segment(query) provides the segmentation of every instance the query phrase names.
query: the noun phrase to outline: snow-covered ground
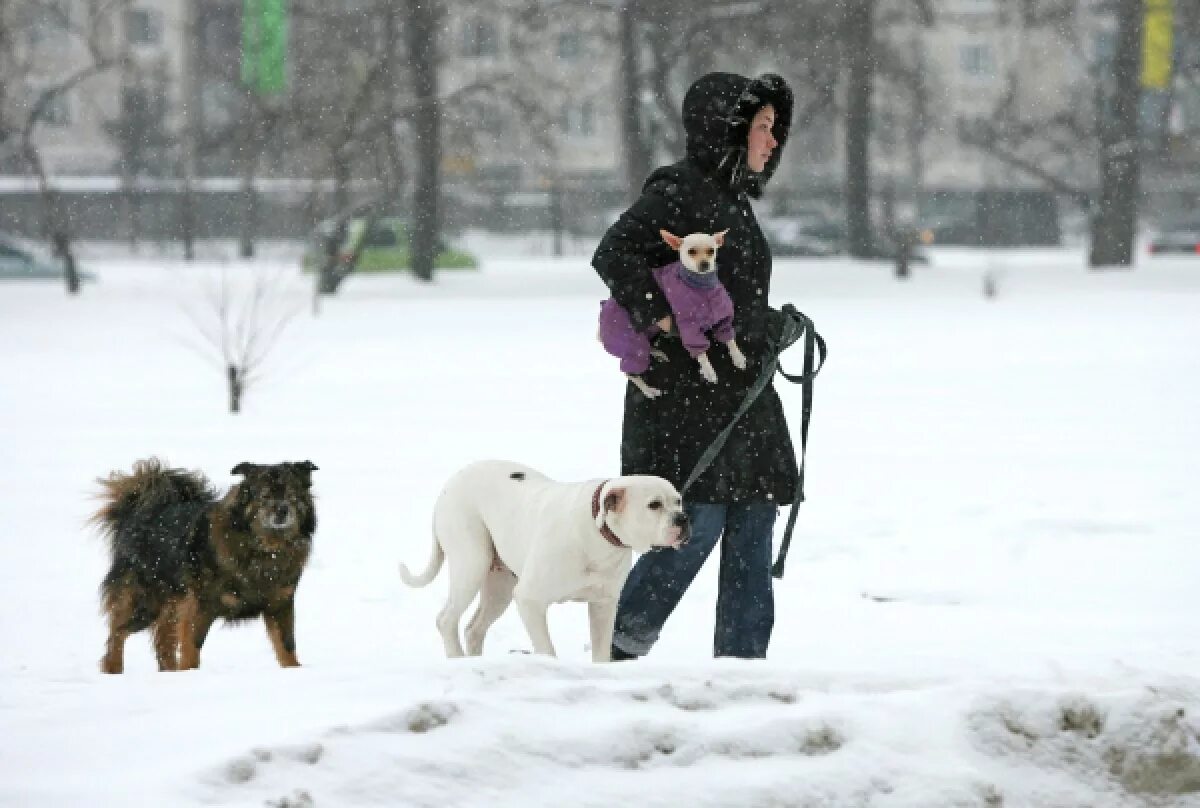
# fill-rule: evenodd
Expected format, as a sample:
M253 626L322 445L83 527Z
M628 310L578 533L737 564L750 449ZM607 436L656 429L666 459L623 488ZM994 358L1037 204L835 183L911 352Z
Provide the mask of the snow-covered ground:
M497 623L482 659L446 662L433 624L445 579L421 591L402 587L395 563L426 560L430 506L444 478L465 462L490 456L522 460L566 481L615 473L623 380L593 338L602 289L581 248L554 260L540 241L517 256L509 243L475 238L485 268L422 286L404 277L353 278L313 317L308 283L282 249L253 264L212 260L189 266L162 256L93 248L88 265L101 279L70 300L56 283L0 285L0 804L25 806L224 805L556 805L1035 806L1200 805L1200 617L1195 596L1200 564L1200 260L1149 261L1132 272L1087 272L1077 251L939 252L906 283L893 281L886 266L839 261L778 261L772 302L795 301L830 343L830 360L816 387L807 489L786 578L777 585L778 621L768 662L710 660L715 568L704 569L647 660L604 667L589 664L585 607L561 604L550 612L559 661L516 654L529 645L515 613ZM222 487L236 462L313 459L320 513L315 552L298 594L299 670L278 670L260 625L214 631L199 671L159 675L145 634L129 640L125 676L97 672L105 632L95 591L105 568L103 542L83 523L96 505L94 479L151 454L206 472ZM222 374L195 323L212 314L200 293L224 272L226 278L276 277L268 310L295 312L239 416L226 413ZM800 390L780 383L796 425ZM981 295L984 272L998 277L999 297Z

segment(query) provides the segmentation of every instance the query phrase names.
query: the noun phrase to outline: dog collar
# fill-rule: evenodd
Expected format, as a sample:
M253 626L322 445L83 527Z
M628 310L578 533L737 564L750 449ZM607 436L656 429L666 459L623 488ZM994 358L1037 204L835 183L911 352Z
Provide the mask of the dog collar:
M612 545L619 548L625 548L627 547L613 532L605 522L601 524L599 529L602 536ZM609 481L605 481L598 486L595 491L592 498L592 519L594 523L601 511L601 493L604 486Z

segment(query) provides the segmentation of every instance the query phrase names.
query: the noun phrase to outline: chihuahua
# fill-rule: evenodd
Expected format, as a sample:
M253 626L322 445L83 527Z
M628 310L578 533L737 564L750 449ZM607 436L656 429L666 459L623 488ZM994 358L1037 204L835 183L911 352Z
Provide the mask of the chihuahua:
M718 380L707 354L710 343L707 333L725 345L736 368L746 368L746 359L737 344L733 323L733 302L717 277L716 252L723 244L727 230L713 234L693 233L682 238L661 229L659 234L668 245L679 253L679 260L651 271L671 307L673 324L687 351L699 363L701 376L712 384ZM655 399L664 392L649 385L640 377L649 367L651 357L666 361L666 355L652 348L650 340L662 331L656 324L641 332L634 328L627 312L612 297L600 304L599 338L607 352L621 359L621 369L647 398Z

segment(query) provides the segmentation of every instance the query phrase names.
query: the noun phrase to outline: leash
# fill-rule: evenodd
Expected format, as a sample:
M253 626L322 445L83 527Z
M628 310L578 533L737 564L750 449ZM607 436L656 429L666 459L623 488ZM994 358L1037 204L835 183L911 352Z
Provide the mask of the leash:
M772 567L772 576L778 579L782 578L800 503L804 501L805 456L813 396L813 381L825 362L827 351L825 340L818 334L811 320L789 303L782 307L783 326L777 342L768 336L769 349L759 374L728 424L717 436L701 456L681 489L681 497L711 464L727 441L734 427L769 383L776 370L790 382L803 385L802 399L801 450L798 465L797 483L789 515L777 557ZM799 375L787 374L780 365L780 354L802 338L804 342L803 372Z

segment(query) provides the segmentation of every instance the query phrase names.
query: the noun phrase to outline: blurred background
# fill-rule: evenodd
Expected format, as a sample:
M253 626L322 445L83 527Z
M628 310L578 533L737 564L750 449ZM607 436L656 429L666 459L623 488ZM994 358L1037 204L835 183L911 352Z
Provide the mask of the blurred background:
M757 212L778 255L916 258L927 245L1084 247L1091 267L1130 266L1136 251L1200 251L1200 3L1182 0L257 0L4 0L0 8L0 255L9 273L61 273L72 290L88 277L72 249L79 242L153 245L191 259L198 243L222 239L246 259L266 240L304 247L306 268L319 272L327 293L352 269L409 268L420 278L477 260L455 240L464 232L541 233L547 254L586 253L655 166L683 155L680 101L689 82L708 70L782 73L797 94L793 133L778 174Z

